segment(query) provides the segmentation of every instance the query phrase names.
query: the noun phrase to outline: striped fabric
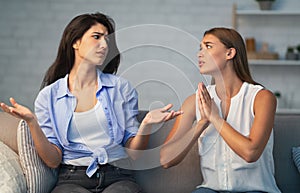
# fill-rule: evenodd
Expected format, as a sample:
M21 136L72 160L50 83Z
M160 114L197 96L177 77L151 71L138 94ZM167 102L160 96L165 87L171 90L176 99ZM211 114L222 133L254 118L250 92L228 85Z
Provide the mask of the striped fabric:
M20 162L24 172L27 184L27 189L28 187L27 193L47 193L51 191L54 186L56 182L57 176L57 171L46 166L42 160L39 157L34 147L30 132L26 122L21 120L18 127L17 136L17 141L19 153Z
M300 146L298 147L293 147L292 150L292 154L294 162L300 174Z
M0 142L0 192L3 193L22 193L26 192L26 181L24 176L18 159L18 155L11 149L1 141Z

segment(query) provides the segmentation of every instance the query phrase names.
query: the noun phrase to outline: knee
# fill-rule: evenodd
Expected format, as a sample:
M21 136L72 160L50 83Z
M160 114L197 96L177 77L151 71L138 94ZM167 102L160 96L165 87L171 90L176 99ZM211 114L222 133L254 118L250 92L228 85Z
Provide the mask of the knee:
M132 181L126 180L122 180L124 181L119 181L112 184L106 188L105 189L102 193L121 193L119 192L126 193L143 193L143 191L141 187L136 183Z

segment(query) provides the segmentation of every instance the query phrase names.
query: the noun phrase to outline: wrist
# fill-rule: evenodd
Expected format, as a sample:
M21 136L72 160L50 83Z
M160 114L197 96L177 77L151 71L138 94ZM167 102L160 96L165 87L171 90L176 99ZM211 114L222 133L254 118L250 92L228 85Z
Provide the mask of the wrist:
M219 120L223 118L220 116L220 112L218 111L211 111L210 115L209 116L209 120L211 123L215 123L214 122Z
M28 126L34 126L38 125L38 124L37 120L33 117L34 118L30 118L25 120Z
M148 112L142 121L141 124L141 125L146 126L150 126L153 124L149 121L151 121L151 116Z
M204 125L204 126L209 124L211 122L206 118L204 119L200 119L197 124Z
M220 132L224 121L225 121L222 117L218 116L214 118L211 120L211 122L218 131Z
M212 116L210 120L212 124L214 124L221 120L222 118L219 116Z
M142 123L140 125L139 129L139 133L143 135L147 135L151 134L152 126L152 124L150 124L146 121L142 121Z
M199 126L205 128L210 124L210 121L207 119L202 119L198 121L197 124Z

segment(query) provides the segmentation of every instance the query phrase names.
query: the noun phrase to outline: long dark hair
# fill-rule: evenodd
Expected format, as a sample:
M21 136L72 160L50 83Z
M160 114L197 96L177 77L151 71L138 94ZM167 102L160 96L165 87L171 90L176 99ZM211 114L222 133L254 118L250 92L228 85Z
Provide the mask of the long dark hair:
M106 58L103 64L105 67L102 71L105 73L115 74L118 69L120 61L120 53L117 47L115 36L115 24L112 18L108 16L98 12L92 14L85 14L77 16L71 20L69 24L66 27L63 33L59 46L56 59L55 59L54 63L50 66L45 75L41 85L41 88L51 84L57 80L63 77L70 72L74 64L75 59L75 55L73 45L77 40L81 39L85 32L91 28L95 24L99 23L103 25L107 28L109 36L108 37L108 53Z
M216 27L218 28L213 28L205 32L204 35L210 34L216 37L224 44L226 48L235 48L236 52L236 54L232 60L233 60L233 67L237 75L243 82L247 82L253 84L260 84L256 82L255 82L252 77L249 68L246 50L245 44L243 39L239 33L236 30L222 27Z

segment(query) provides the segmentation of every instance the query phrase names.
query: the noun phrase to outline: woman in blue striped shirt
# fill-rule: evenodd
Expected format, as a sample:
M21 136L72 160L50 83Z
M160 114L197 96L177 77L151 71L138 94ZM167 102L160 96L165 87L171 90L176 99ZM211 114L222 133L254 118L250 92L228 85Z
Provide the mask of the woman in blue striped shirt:
M152 124L168 121L183 112L177 111L168 111L173 106L170 104L160 109L150 111L139 125L136 119L138 112L138 99L136 91L127 80L114 75L117 71L120 60L120 54L116 44L114 24L112 19L101 13L79 15L70 22L65 29L59 47L57 57L46 73L42 84L42 88L35 101L35 115L26 107L19 104L11 97L10 101L12 106L1 103L2 109L6 112L25 120L29 127L37 152L46 165L52 168L60 167L59 178L53 192L68 192L72 190L76 192L95 192L118 193L121 189L123 193L142 192L141 188L136 184L129 170L117 166L120 161L126 160L129 154L131 158L136 159L138 150L146 149Z

